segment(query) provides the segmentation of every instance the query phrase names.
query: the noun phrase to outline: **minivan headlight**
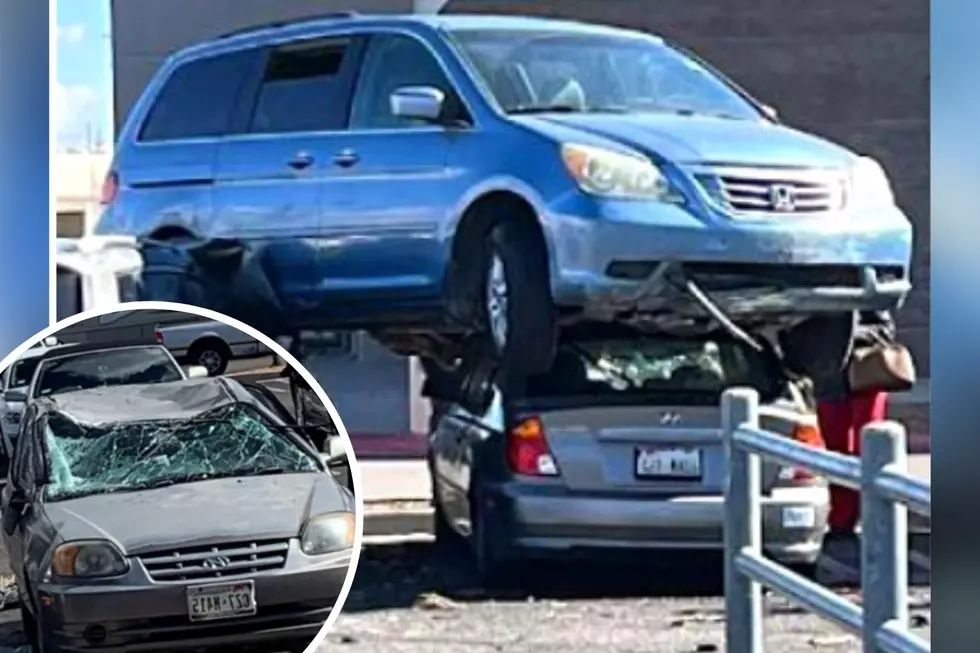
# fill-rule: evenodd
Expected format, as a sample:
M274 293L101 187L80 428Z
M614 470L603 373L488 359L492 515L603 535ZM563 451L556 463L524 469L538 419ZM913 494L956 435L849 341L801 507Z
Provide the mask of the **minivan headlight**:
M872 209L895 205L895 200L892 188L886 173L882 167L875 159L868 157L859 157L853 167L851 173L851 197L850 202L851 208L860 209Z
M670 183L658 167L648 159L638 154L626 154L602 148L577 144L564 144L561 151L563 161L569 173L584 192L607 198L677 202L681 197L671 189Z
M110 542L98 540L69 542L56 547L50 568L55 575L63 577L88 578L97 578L123 575L128 569L128 562L116 546Z
M334 552L353 547L356 527L356 520L354 514L349 512L339 512L326 514L311 518L303 529L300 545L303 552L308 555L320 555Z

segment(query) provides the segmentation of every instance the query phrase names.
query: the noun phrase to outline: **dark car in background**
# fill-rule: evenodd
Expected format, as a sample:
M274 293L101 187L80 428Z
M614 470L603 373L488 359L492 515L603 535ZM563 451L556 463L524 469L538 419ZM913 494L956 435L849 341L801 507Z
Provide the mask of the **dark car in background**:
M823 447L815 415L803 390L789 380L777 363L731 338L642 337L613 330L563 340L551 371L528 379L525 387L506 390L493 384L489 401L476 410L453 401L445 405L430 436L429 465L433 481L437 541L467 539L485 582L498 582L522 560L545 556L653 550L720 551L722 546L723 492L726 470L721 435L720 395L727 386L756 387L762 398L761 422L765 428L817 447ZM829 498L826 484L799 469L764 465L763 529L766 552L785 563L812 570L820 552L826 525Z
M91 650L119 651L262 647L268 650L303 651L329 615L348 574L356 526L354 496L333 479L317 450L244 386L225 377L86 389L39 397L28 404L7 485L2 494L4 543L21 593L24 630L37 649L47 652Z

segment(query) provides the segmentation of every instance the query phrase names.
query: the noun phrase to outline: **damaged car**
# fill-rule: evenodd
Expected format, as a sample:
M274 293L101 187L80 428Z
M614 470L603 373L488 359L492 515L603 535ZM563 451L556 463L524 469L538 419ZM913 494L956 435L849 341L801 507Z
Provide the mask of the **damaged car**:
M461 342L476 334L507 369L524 375L550 370L562 329L582 323L619 323L650 332L693 335L735 330L772 341L794 368L815 376L837 372L851 349L858 312L895 310L909 294L912 224L897 205L888 177L878 161L781 123L776 112L689 51L660 37L620 28L524 17L442 15L364 16L354 14L249 29L181 50L164 63L127 119L105 183L105 208L95 232L138 237L144 258L143 297L204 305L241 319L275 337L306 328L366 329L396 353L455 361Z
M810 447L824 448L808 383L794 379L777 361L730 337L643 336L611 327L582 333L571 329L561 339L555 363L547 373L530 377L522 388L504 387L477 366L453 384L451 378L427 385L426 393L446 403L432 424L428 462L431 474L437 544L465 543L485 584L501 584L513 579L522 562L559 557L607 557L722 550L726 471L720 398L727 387L753 387L761 396L760 418L763 428ZM761 518L765 553L803 573L813 574L827 527L829 496L826 482L801 468L766 462L762 468Z
M316 451L236 381L226 378L201 378L162 384L104 387L40 397L27 406L7 486L2 495L4 541L22 597L23 630L38 651L200 650L220 648L304 651L331 612L348 574L356 530L354 497L334 480Z

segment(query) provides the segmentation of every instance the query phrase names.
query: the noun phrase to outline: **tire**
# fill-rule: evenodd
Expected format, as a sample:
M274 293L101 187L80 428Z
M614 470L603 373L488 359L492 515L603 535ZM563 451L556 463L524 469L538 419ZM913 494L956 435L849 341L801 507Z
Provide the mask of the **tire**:
M209 339L192 344L188 354L188 359L195 365L200 365L208 369L209 377L219 376L225 372L231 357L231 352L226 344L218 340Z
M481 325L493 350L508 374L529 375L545 373L549 370L554 359L557 342L557 327L556 312L551 296L547 252L541 251L540 238L525 224L504 221L493 227L484 254L479 294Z
M516 578L516 562L500 556L493 544L493 534L488 530L482 500L475 498L471 502L471 518L472 524L471 547L474 565L478 580L481 586L488 589L507 589L515 583Z
M34 615L27 607L31 602L30 591L19 589L21 602L20 608L22 628L29 647L33 652L42 653L39 625Z

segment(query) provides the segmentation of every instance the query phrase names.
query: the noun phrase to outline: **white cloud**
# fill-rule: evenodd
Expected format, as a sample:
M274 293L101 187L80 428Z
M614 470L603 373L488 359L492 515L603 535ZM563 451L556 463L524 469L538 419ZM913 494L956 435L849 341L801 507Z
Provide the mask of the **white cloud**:
M85 143L87 124L92 123L92 129L101 129L101 121L95 121L94 113L98 106L99 94L94 88L84 85L66 85L58 83L56 87L52 105L56 127L57 138L60 144L77 146Z
M85 26L81 24L71 24L73 25L61 26L58 27L58 40L70 45L80 42L85 37Z

